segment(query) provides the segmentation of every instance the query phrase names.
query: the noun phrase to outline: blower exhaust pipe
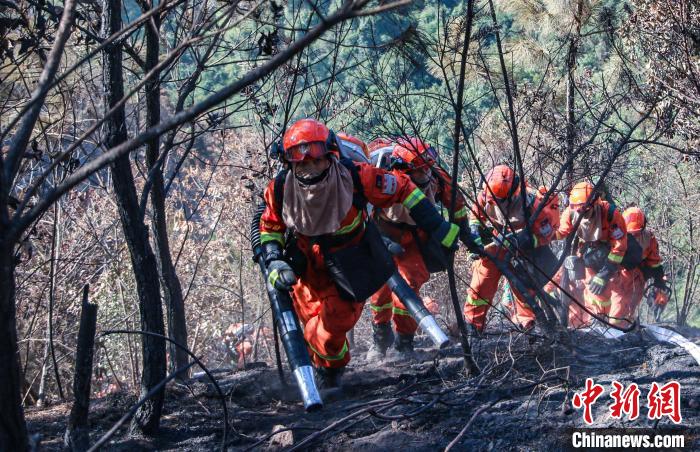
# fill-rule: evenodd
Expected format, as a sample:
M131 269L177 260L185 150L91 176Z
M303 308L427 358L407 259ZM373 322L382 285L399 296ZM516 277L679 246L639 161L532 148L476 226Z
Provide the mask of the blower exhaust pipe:
M434 344L439 349L443 349L449 345L449 339L439 326L434 317L423 304L422 300L418 296L415 292L396 271L389 279L387 283L389 287L397 296L406 307L410 314L418 324L421 329L426 332Z

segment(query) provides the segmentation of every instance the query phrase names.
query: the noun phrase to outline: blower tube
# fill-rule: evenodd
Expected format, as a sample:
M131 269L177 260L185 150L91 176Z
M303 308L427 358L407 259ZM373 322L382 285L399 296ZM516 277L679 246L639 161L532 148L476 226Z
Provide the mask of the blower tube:
M267 280L267 270L264 260L260 238L259 223L266 206L261 203L255 212L251 226L251 241L253 252L253 259L257 262L264 277L268 296L271 304L272 312L278 326L280 337L287 356L289 365L299 388L306 412L313 411L322 408L323 404L314 377L313 369L299 322L293 307L292 299L288 293L277 290Z

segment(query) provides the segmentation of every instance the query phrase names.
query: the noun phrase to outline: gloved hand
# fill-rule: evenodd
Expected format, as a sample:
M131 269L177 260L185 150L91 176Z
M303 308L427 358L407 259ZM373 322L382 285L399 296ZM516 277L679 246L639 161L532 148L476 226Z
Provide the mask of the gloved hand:
M477 224L471 224L470 227L470 232L471 238L474 244L482 250L484 246L480 231L480 226Z
M471 227L467 227L464 222L460 227L460 233L459 237L461 242L466 246L469 251L473 254L479 255L479 253L483 251L483 242L478 230L478 226L474 225L473 230Z
M389 251L392 255L399 255L403 253L405 251L403 247L398 243L385 236L382 235L382 240Z
M588 288L591 293L595 295L599 295L603 293L611 277L617 269L617 265L609 261L607 261L603 267L591 280L588 285Z
M457 225L446 221L442 221L444 222L433 232L433 236L439 241L441 245L449 251L455 251L458 249L458 245L457 240L459 236L460 229Z
M500 235L495 239L505 247L512 251L517 249L522 252L531 250L535 248L535 239L525 228L515 233L509 233L504 236Z
M297 277L289 264L282 260L273 260L268 265L268 282L276 289L282 291L290 291L297 280Z

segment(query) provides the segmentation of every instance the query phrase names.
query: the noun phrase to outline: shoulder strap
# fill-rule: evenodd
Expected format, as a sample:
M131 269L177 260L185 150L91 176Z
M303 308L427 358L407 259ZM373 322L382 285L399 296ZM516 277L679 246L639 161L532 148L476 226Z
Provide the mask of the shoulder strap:
M364 210L367 204L367 200L364 194L364 190L362 185L358 167L352 160L345 158L341 158L339 162L350 171L352 177L354 193L353 194L353 204L356 208L360 210Z
M275 177L273 188L273 194L275 205L276 212L281 219L282 216L282 212L284 192L284 185L287 177L288 169L285 168L280 170Z

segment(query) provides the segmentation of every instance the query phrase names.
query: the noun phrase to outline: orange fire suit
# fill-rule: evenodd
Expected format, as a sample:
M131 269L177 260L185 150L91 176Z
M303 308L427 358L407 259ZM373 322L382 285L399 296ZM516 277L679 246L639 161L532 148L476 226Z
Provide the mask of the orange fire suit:
M486 317L494 296L498 289L499 282L502 275L492 260L486 257L482 257L472 263L472 277L467 298L463 311L466 319L480 331L484 329ZM488 202L486 193L482 192L477 196L477 203L471 209L469 222L483 227L490 223L494 228L494 234L500 231L517 232L525 227L526 217L523 211L521 197L517 194L504 208L508 217L508 223L494 213L498 207ZM534 247L545 246L553 239L558 221L558 209L549 207L557 205L551 197L534 223L531 231L534 235ZM535 320L534 314L524 301L522 294L512 287L515 299L513 321L524 326L531 325ZM527 187L527 206L530 216L535 213L543 199L542 194ZM504 258L506 251L503 247L490 254L498 259ZM505 230L507 223L513 228Z
M576 301L571 301L569 305L568 314L568 326L571 328L580 328L586 325L590 322L590 316ZM578 281L569 281L569 287L562 287L577 301L585 305L584 298L584 282L580 280ZM545 286L544 290L555 298L560 298L556 292L558 289L554 282L558 285L561 285L562 273L567 270L562 266L557 272L550 283Z
M627 238L625 222L621 212L612 204L599 198L591 208L595 209L589 222L596 227L574 229L575 219L575 213L568 207L562 212L560 226L556 234L558 240L563 239L575 232L581 240L578 252L582 255L585 247L609 245L610 249L607 259L612 263L619 265L622 261L627 249ZM584 297L585 306L593 312L602 315L608 315L612 312L618 312L625 296L624 292L630 277L630 272L621 267L610 277L603 291L599 296L590 292L588 285L597 272L586 266Z
M362 314L363 303L349 301L342 299L326 267L323 254L318 243L312 243L311 237L295 233L299 250L306 258L306 269L293 287L292 297L295 310L304 328L304 336L307 343L312 361L318 367L328 367L337 368L345 366L351 359L345 334L352 329ZM373 205L380 208L402 203L409 208L425 197L406 175L388 173L381 169L365 164L357 164L364 197ZM271 181L264 193L266 207L260 221L261 244L274 240L284 247L286 226L281 216L281 206L277 206L274 194L274 181ZM338 230L330 235L341 243L329 249L333 251L361 242L367 213L353 205L342 221ZM343 243L343 237L348 237L347 241Z
M426 267L414 233L418 234L418 240L427 241L427 235L424 231L416 230L416 226L403 223L396 223L384 218L380 212L376 221L384 233L397 243L401 245L404 251L401 255L394 256L394 260L401 275L412 289L418 294L421 288L429 279L430 275ZM388 323L393 319L397 333L407 335L415 335L417 324L399 298L385 285L370 298L370 306L375 324ZM452 180L448 173L441 168L435 167L434 169L440 179L434 182L438 188L435 192L434 202L446 206L450 206L452 194L451 185ZM455 223L459 224L467 219L466 203L461 193L457 192L456 201Z
M627 286L624 291L627 295L619 305L611 307L610 317L617 318L626 319L630 322L633 321L644 294L644 287L646 279L645 274L645 270L661 269L662 261L659 252L659 247L658 242L653 233L646 228L638 232L632 233L642 248L642 263L637 267L630 271L631 274L627 281Z

